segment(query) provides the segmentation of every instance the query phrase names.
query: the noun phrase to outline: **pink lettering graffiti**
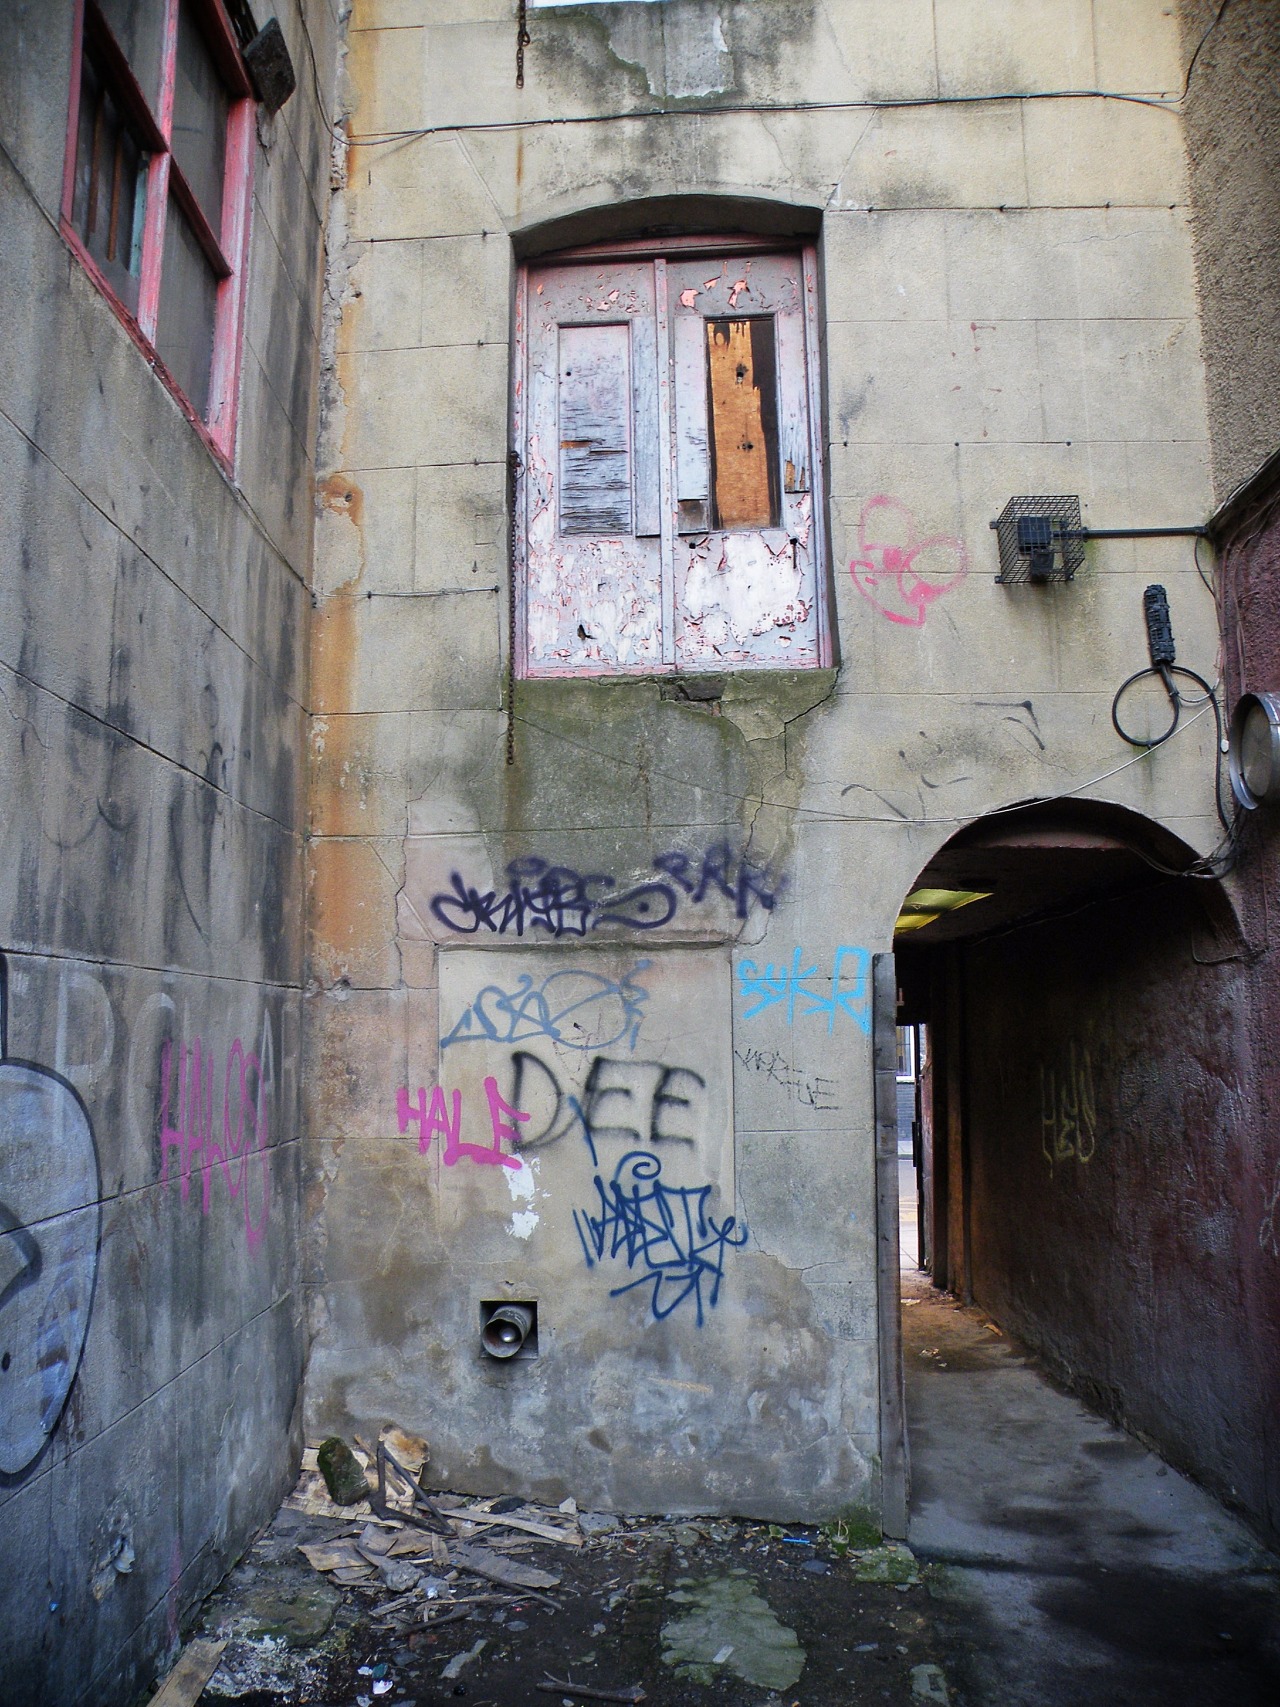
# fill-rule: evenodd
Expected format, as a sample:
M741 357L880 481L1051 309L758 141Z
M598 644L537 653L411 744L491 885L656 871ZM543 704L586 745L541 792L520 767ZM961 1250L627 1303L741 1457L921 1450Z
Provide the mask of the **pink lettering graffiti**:
M398 1088L396 1098L398 1128L403 1136L415 1120L418 1126L420 1153L426 1154L434 1137L443 1137L442 1161L450 1168L465 1156L482 1165L499 1165L518 1170L523 1164L519 1157L502 1151L504 1141L514 1148L519 1142L518 1123L530 1120L530 1114L513 1109L499 1095L496 1078L488 1077L484 1081L492 1139L488 1147L461 1139L462 1095L457 1089L451 1093L452 1115L447 1111L443 1087L433 1087L429 1104L425 1087L418 1088L416 1102L411 1102L408 1088Z
M860 593L888 620L907 626L923 627L930 603L963 582L969 567L966 545L960 539L939 534L918 540L913 515L902 502L887 496L875 496L862 507L858 529L857 554L850 564L851 576Z
M264 1236L270 1211L269 1102L272 1085L270 1069L237 1038L226 1055L222 1079L221 1144L215 1137L215 1080L216 1054L196 1038L191 1045L178 1045L176 1120L170 1121L173 1045L167 1038L161 1049L161 1183L168 1183L171 1151L177 1152L182 1202L188 1202L193 1171L200 1175L202 1216L210 1214L214 1169L221 1167L231 1201L242 1198L246 1240L252 1250ZM256 1220L251 1203L251 1160L256 1156L260 1173L260 1206Z

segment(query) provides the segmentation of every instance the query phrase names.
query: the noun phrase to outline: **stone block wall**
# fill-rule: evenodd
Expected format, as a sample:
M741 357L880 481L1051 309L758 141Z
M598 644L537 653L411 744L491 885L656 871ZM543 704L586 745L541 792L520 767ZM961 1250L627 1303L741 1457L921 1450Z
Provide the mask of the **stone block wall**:
M0 1695L9 1703L133 1700L171 1662L188 1613L229 1567L288 1486L301 1445L296 1406L304 1352L297 1269L303 788L316 382L330 142L310 59L331 81L339 19L328 2L278 7L300 89L277 117L258 116L238 443L231 475L222 469L59 233L75 7L32 3L9 6L0 87L0 213L5 333L0 342L0 699L0 778L0 934L6 1026L0 1077L2 1244L0 1494L7 1571L0 1597Z
M1212 498L1181 131L1177 21L1158 5L837 0L731 5L710 0L530 7L523 89L517 89L515 17L505 0L361 0L346 41L352 143L329 284L337 321L320 460L309 852L311 989L306 1016L311 1428L352 1431L393 1419L428 1436L442 1481L630 1507L817 1517L880 1500L869 966L926 860L961 821L1018 800L1075 791L1128 804L1205 850L1214 843L1211 722L1202 718L1155 758L1132 763L1107 721L1113 689L1145 660L1142 587L1165 582L1183 657L1212 677L1216 614L1184 542L1098 544L1073 585L1000 587L988 523L1014 493L1079 492L1088 522L1119 527L1202 521ZM507 685L511 320L517 262L563 241L734 224L816 235L822 272L821 345L835 671L726 675L720 699L693 703L659 679ZM516 927L520 873L553 868L672 890L669 922L652 932L603 918ZM481 1305L505 1298L538 1300L538 1357L494 1365L479 1347ZM662 1251L639 1222L685 1212L703 1190L701 1233ZM571 1046L561 1033L563 992L580 992L590 1022Z

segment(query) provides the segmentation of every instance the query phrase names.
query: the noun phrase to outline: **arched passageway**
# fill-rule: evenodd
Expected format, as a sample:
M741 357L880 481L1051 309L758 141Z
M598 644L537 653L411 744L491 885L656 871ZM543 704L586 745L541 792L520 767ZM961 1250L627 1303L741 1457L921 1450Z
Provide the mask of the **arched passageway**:
M919 1096L922 1259L936 1285L979 1304L1087 1399L1226 1495L1258 1478L1265 1444L1240 1429L1241 1418L1258 1417L1267 1379L1248 1309L1257 1222L1236 1150L1248 1053L1235 1011L1243 953L1230 906L1218 882L1182 875L1195 855L1171 834L1120 808L1074 801L996 815L965 828L931 859L903 907L895 942L900 1024L921 1026L927 1045Z

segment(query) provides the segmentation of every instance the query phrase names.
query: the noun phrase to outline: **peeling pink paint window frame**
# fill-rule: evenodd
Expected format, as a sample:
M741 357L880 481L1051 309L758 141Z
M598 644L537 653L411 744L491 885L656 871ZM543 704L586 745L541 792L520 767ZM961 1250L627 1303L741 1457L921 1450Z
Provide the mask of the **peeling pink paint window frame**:
M224 471L233 476L246 305L256 108L252 85L222 0L164 0L160 84L155 108L148 102L94 0L74 0L67 136L59 227L62 237ZM170 166L180 4L186 6L205 23L205 36L229 100L224 160L221 229L211 234L219 256L229 269L216 286L208 403L203 414L195 408L154 347L163 288L163 257L170 196ZM151 150L147 171L138 308L135 314L122 300L82 240L73 222L86 11L93 11L96 29L112 43L111 94ZM197 226L203 222L202 209L183 206L183 212Z
M513 514L511 574L514 582L512 609L515 676L522 680L713 674L831 668L833 661L830 559L827 545L818 308L819 298L817 252L813 243L735 235L716 237L674 237L656 246L652 240L624 240L577 247L538 258L520 267L516 279L511 387ZM810 458L810 538L816 635L815 656L804 661L753 659L682 666L673 655L672 638L676 619L672 581L673 542L676 534L676 453L665 263L691 260L753 259L767 256L795 257L800 266L804 365L803 389ZM659 465L662 551L661 597L663 642L661 659L625 667L573 663L549 667L531 660L529 612L529 450L530 277L540 269L578 264L595 267L612 262L653 262L659 347L669 355L658 364Z

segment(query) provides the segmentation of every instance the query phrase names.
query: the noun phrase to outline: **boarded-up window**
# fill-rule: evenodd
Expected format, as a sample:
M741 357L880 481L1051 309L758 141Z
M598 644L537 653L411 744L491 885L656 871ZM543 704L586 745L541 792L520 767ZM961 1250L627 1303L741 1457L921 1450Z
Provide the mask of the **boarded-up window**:
M711 243L660 253L575 258L528 267L521 277L516 345L518 664L523 675L713 672L726 668L812 667L828 661L815 433L814 253L750 253Z

